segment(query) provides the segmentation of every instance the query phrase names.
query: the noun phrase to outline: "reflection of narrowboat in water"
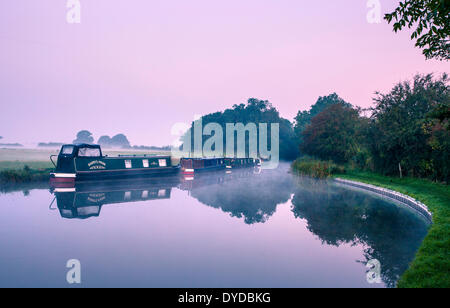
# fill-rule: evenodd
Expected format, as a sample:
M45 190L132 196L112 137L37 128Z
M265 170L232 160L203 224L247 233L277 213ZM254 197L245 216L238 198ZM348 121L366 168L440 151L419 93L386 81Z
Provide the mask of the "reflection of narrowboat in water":
M169 179L155 181L137 183L134 181L115 181L100 185L78 184L73 187L59 188L53 188L57 206L62 217L69 219L86 219L92 217L99 217L103 205L145 201L163 199L170 199L172 188L178 186L179 182L179 177L173 177Z
M207 171L213 171L227 169L247 168L251 167L255 167L260 165L260 161L258 159L248 158L182 158L180 162L182 172L185 174L190 174Z
M257 169L247 168L245 169L239 169L231 171L224 172L219 171L213 172L203 172L196 174L183 174L180 182L179 189L186 191L190 191L195 188L201 187L205 187L213 185L224 185L230 182L234 182L244 180L250 180L254 177L260 174Z
M136 156L136 155L112 157L104 156L99 145L79 144L81 145L64 145L61 149L56 164L52 161L55 166L55 170L51 175L51 182L67 182L97 180L120 179L143 177L164 176L179 173L179 166L173 166L172 161L170 156L162 156L146 155Z

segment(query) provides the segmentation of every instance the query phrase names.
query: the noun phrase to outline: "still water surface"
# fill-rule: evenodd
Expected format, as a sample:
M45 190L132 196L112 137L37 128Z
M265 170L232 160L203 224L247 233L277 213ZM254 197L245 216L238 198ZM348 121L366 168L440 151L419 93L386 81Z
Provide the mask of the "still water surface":
M104 185L78 185L75 192L70 190L54 191L46 187L9 188L0 193L0 287L68 287L66 262L70 259L77 259L81 261L82 287L394 287L398 278L408 267L429 228L429 222L411 209L369 193L338 185L331 181L309 179L291 175L286 164L278 169L255 174L252 169L227 174L223 172L207 174L193 178L176 177L171 179L115 183ZM375 258L381 262L382 284L368 284L366 277L366 262Z

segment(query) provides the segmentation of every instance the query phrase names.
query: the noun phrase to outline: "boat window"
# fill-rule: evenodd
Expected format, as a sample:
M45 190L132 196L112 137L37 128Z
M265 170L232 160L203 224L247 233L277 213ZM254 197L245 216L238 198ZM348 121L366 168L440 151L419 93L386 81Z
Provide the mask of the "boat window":
M162 167L166 167L167 166L167 162L166 159L159 159L159 166Z
M128 168L132 168L132 164L131 160L125 160L125 168L130 169Z
M101 155L100 149L98 148L80 148L78 152L78 156L81 157L100 157Z
M72 154L74 150L74 146L64 146L62 150L62 154L65 155L70 155Z
M150 191L146 190L142 192L142 194L141 198L144 199L148 199L149 193L149 192Z
M125 192L124 196L124 200L131 200L131 191L126 191L128 192Z
M90 206L86 207L82 207L78 208L77 209L78 216L84 216L99 215L100 211L100 207L98 206Z
M144 159L143 162L143 166L144 168L148 168L149 166L149 161L146 159Z

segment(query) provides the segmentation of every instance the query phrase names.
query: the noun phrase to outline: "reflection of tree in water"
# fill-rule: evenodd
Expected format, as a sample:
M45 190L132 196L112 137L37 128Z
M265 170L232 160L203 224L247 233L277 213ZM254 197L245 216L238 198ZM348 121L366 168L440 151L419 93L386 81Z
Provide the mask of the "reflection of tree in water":
M225 176L224 181L217 181L217 179L209 178L204 182L210 183L206 185L194 185L191 189L191 196L195 198L202 203L212 207L219 208L223 211L231 214L232 217L244 218L245 223L249 224L260 223L264 223L268 218L274 214L277 205L288 201L293 191L293 181L291 176L286 176L287 169L279 170L266 170L261 174L255 175L250 172L243 176L242 172L233 172L233 174Z
M326 244L338 246L344 243L357 244L365 244L365 263L371 259L377 259L381 262L382 270L382 278L387 287L394 287L399 277L408 267L427 232L428 226L427 222L412 211L367 194L334 185L325 181L318 181L305 178L299 178L300 184L297 188L293 201L293 212L296 217L307 220L309 230L316 235Z

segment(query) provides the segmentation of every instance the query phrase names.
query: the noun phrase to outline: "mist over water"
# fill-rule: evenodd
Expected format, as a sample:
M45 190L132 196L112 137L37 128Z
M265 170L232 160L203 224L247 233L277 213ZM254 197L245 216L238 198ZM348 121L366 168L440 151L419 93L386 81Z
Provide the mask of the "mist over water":
M206 173L192 177L177 177L136 182L132 181L77 185L76 190L51 190L46 186L11 187L0 194L0 287L27 286L68 287L66 261L77 258L82 263L82 287L317 287L394 287L398 278L407 268L427 232L429 223L414 211L371 194L341 186L329 181L298 177L289 173L289 165L283 164L276 170L243 169L239 171ZM381 262L382 284L369 284L366 279L366 262L375 258Z

